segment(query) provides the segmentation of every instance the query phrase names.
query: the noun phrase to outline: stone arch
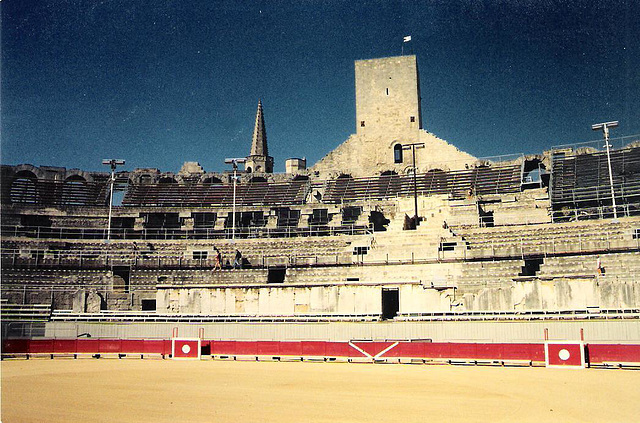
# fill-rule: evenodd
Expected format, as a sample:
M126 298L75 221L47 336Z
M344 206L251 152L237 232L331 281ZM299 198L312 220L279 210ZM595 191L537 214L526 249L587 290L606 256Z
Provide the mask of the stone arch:
M22 164L14 167L14 173L18 173L22 171L28 171L32 173L36 176L36 179L47 179L47 177L46 173L39 168L30 164Z
M223 182L221 179L215 176L209 176L202 179L201 183L206 184L222 184Z
M30 170L22 170L14 174L11 184L9 196L11 203L23 203L34 204L38 202L37 175Z
M162 176L158 181L159 184L176 184L178 183L176 179L174 177L170 176Z
M61 202L65 205L85 205L87 202L88 187L86 178L80 174L72 174L66 178L62 185Z
M138 182L140 185L151 184L154 182L154 179L152 175L150 174L142 174L138 176Z
M65 181L70 180L80 181L77 177L82 178L83 181L88 182L93 182L94 180L92 176L89 172L83 171L79 169L71 169L66 171L64 176L65 180ZM71 179L71 178L75 178L76 179Z

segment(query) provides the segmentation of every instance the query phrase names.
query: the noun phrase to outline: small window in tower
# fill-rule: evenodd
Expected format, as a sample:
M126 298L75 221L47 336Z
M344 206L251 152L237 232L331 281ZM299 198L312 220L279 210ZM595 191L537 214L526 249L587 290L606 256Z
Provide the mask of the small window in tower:
M410 118L410 122L413 122L411 123L415 122L415 116L411 116Z
M402 163L403 161L403 155L402 144L396 144L394 147L394 163Z
M365 127L365 121L361 121L360 124L361 127Z
M389 88L386 88L386 94L388 97L389 93Z

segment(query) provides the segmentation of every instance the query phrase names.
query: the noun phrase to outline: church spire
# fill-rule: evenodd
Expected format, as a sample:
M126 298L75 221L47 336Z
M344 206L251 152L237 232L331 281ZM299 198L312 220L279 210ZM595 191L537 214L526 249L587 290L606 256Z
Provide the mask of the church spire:
M257 110L250 154L247 158L245 165L245 170L248 172L273 173L273 158L268 155L267 137L264 119L263 108L261 100L259 100Z
M259 100L257 109L254 129L251 150L250 155L255 156L268 156L268 151L266 130L264 121L263 108L261 100Z

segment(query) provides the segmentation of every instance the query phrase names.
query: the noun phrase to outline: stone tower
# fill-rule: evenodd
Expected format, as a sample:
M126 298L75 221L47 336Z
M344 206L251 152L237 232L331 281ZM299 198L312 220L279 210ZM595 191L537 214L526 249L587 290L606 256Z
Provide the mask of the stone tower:
M266 130L264 121L263 108L261 101L259 100L258 104L251 148L250 153L245 164L245 170L250 173L252 172L263 173L273 173L273 157L268 155L268 151Z
M463 169L475 163L477 159L423 129L421 114L421 99L418 66L416 55L408 55L355 61L356 131L348 139L310 168L310 171L323 177L335 177L342 174L354 177L384 174L410 174L414 173L412 153L404 148L410 143L424 143L425 148L416 150L416 172L423 173L433 169L446 170Z
M356 133L362 135L377 135L382 132L387 135L393 134L398 135L402 134L416 136L418 128L422 130L419 77L416 56L412 55L377 59L355 61L356 120Z

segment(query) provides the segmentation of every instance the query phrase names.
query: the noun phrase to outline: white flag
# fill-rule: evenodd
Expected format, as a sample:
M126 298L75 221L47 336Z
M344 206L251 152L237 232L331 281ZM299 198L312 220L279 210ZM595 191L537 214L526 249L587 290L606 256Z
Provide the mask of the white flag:
M411 41L411 36L406 36L403 38L403 42L406 42L404 43Z

